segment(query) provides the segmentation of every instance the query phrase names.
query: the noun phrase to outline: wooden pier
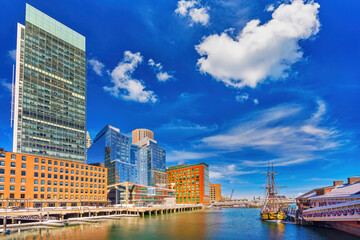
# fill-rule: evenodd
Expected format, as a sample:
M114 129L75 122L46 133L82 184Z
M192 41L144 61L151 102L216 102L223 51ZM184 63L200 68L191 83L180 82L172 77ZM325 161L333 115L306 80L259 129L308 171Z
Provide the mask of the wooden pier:
M61 227L68 223L76 224L98 222L105 219L119 219L123 217L136 217L155 216L165 214L186 212L198 210L204 207L201 205L176 205L172 206L137 207L107 207L89 208L77 207L62 209L56 208L36 209L9 211L0 212L0 221L2 224L0 227L4 232L8 229L14 229L23 227L46 226Z

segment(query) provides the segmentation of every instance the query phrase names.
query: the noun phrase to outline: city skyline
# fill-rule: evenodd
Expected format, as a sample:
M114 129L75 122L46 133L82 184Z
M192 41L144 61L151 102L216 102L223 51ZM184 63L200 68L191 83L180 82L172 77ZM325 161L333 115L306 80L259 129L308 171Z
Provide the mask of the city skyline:
M79 2L31 1L31 5L87 37L88 79L87 125L91 138L107 124L119 127L121 131L130 137L132 129L145 128L154 132L156 138L167 151L167 166L183 163L191 164L205 162L210 166L210 181L222 184L223 193L228 196L234 187L234 196L262 195L261 187L265 180L264 172L268 161L272 161L279 173L278 184L288 186L281 193L295 196L317 186L331 185L332 180L342 180L359 174L358 151L360 115L357 111L359 84L356 79L360 72L356 68L359 62L353 49L358 41L360 33L349 36L347 32L356 28L355 21L347 22L347 17L353 10L350 3L342 3L345 10L339 9L338 4L324 1L297 1L270 4L266 1L232 1L228 2L188 1L127 3L107 1L102 3L94 1L84 6ZM1 86L0 145L10 152L12 139L10 124L10 107L11 97L8 89L11 79L16 31L16 23L25 18L25 1L14 1L13 6L4 3L2 19L4 30L1 39ZM277 37L271 35L278 32L280 27L289 31L289 35ZM296 19L283 13L283 9L299 13ZM335 11L338 15L340 28L331 21ZM242 46L256 46L254 52L248 52ZM216 52L212 44L223 44ZM235 54L231 60L226 56L229 51ZM263 36L265 32L274 37L269 40ZM280 21L284 18L290 21L293 25ZM257 46L256 39L262 39L261 45ZM301 24L305 18L309 20L306 24Z

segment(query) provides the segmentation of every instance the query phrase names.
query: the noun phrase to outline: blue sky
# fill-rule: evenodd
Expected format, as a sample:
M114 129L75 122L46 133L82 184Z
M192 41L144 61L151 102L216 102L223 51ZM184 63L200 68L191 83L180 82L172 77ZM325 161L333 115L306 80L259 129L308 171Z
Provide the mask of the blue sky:
M359 1L266 1L262 0L166 1L154 0L122 1L118 0L48 1L33 0L30 4L85 36L88 61L88 99L87 126L92 137L107 124L117 127L124 133L129 133L136 128L147 128L154 131L156 140L167 150L167 166L183 163L205 162L209 164L211 181L222 184L224 194L229 194L234 187L236 197L262 195L267 161L272 161L279 173L278 184L288 186L281 192L293 196L319 186L330 185L332 180L340 180L360 174L359 155L360 89L359 76L360 30ZM16 22L25 23L25 1L13 0L0 2L0 19L2 30L0 34L0 146L11 151L12 133L10 126L10 90L13 60L12 56L16 43Z

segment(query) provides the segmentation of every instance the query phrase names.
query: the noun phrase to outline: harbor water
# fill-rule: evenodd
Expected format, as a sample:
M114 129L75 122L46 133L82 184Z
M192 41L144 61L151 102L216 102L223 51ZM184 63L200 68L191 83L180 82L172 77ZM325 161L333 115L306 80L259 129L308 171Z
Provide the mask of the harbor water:
M71 239L82 240L103 239L107 240L124 239L155 239L159 240L166 239L241 239L262 240L266 239L313 240L337 239L345 240L360 239L357 237L337 230L325 228L309 226L299 226L292 223L283 223L279 224L262 222L259 219L259 209L253 209L243 208L241 209L207 209L191 212L186 212L171 214L167 214L142 218L125 218L118 220L103 220L98 223L93 223L61 228L20 230L2 238L5 239Z

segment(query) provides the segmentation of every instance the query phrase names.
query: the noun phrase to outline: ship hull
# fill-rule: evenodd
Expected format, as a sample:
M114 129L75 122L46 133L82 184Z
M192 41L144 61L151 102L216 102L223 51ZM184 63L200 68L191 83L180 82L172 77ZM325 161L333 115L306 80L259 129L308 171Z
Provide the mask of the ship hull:
M324 222L326 225L332 228L342 231L359 236L360 236L360 223L359 225L357 221L331 221L327 222Z

